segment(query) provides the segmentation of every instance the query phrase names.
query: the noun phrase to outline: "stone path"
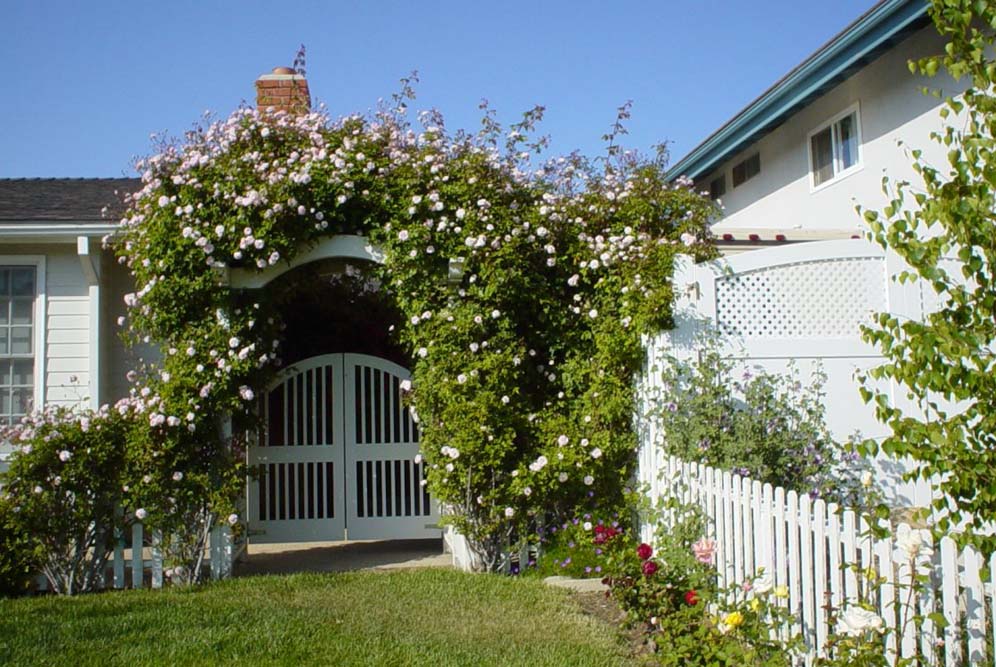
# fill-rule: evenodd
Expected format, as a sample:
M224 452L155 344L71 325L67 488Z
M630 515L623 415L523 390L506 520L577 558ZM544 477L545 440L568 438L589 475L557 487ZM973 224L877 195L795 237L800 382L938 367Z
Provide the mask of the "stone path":
M394 569L421 567L451 567L451 555L443 552L442 539L411 540L322 542L283 544L249 545L247 554L235 565L235 576L248 576L262 574L286 574L300 572L337 572L357 570Z

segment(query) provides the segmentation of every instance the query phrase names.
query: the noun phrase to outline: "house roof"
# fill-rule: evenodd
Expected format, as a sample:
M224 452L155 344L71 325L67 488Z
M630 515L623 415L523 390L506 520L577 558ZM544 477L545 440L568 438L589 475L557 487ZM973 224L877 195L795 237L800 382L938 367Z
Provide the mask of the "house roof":
M25 226L77 224L85 225L100 224L116 224L124 209L123 198L125 193L138 190L141 186L139 179L123 178L18 178L14 179L0 179L0 226L21 225Z
M927 0L882 0L792 70L675 164L667 174L673 179L682 176L699 179L780 125L799 110L842 81L913 31L929 22Z

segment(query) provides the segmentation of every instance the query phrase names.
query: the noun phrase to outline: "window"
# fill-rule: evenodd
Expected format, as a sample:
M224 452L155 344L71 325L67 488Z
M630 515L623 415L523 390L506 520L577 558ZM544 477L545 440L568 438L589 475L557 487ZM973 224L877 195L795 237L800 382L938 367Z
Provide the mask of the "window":
M855 107L837 116L824 126L809 135L809 148L811 167L813 178L812 184L814 188L818 187L855 170L860 166L860 134L857 108Z
M0 423L7 424L16 422L31 410L34 402L35 324L36 270L34 266L0 266Z
M726 186L725 173L721 174L710 182L709 189L710 196L712 200L717 200L725 194L726 190Z
M756 153L749 157L734 166L732 170L732 179L734 187L738 187L751 178L760 173L761 167L759 153Z

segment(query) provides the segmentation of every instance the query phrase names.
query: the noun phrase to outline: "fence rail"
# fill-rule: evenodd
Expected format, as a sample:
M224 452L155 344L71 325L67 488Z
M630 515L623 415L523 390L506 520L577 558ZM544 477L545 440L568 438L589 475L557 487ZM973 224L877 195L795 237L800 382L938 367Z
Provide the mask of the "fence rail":
M925 664L962 665L996 665L996 613L991 582L996 581L996 554L986 562L972 547L959 550L950 538L942 539L926 567L930 579L918 601L917 621L905 617L906 594L916 577L906 559L897 558L895 537L872 538L864 521L852 511L818 499L710 467L645 453L641 460L640 478L649 485L652 501L671 496L701 507L708 517L717 544L716 563L720 586L743 583L762 568L776 586L787 586L794 630L801 633L807 646L806 665L822 652L829 632L829 607L838 608L859 598L862 582L852 566L876 570L885 583L865 598L875 604L886 628L882 647L892 664L899 657L920 657ZM929 615L939 613L945 621L943 629ZM665 524L675 516L665 512L662 520ZM645 537L649 539L654 527L647 525Z

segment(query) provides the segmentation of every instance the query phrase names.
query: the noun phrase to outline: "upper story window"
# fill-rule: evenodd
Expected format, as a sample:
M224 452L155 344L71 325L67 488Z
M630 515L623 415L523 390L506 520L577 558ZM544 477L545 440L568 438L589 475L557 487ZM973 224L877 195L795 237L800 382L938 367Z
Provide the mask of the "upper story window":
M32 409L34 396L35 340L35 326L36 270L35 266L0 266L0 423L9 424L17 422Z
M709 187L709 192L711 200L717 200L725 194L726 190L726 183L725 174L724 172L710 182Z
M733 166L732 171L732 179L733 187L738 187L748 180L760 173L761 166L759 153L755 153Z
M813 187L817 188L855 170L860 167L860 130L858 109L855 105L832 119L809 135L809 150Z

